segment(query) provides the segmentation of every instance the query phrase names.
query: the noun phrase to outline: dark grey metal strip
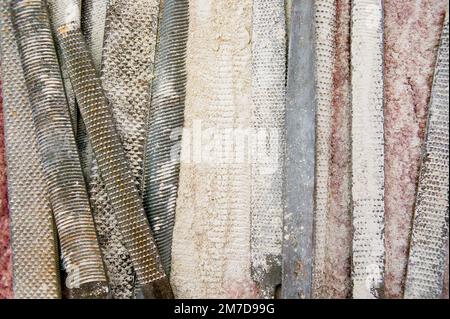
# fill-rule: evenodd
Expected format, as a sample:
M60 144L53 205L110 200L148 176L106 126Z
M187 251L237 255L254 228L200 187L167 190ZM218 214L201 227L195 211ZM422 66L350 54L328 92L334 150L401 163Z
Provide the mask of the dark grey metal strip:
M57 37L62 49L76 96L98 166L100 175L105 184L108 196L117 221L117 225L121 232L124 243L131 257L138 281L142 288L144 297L153 298L169 298L173 297L169 282L164 272L156 246L144 211L139 193L115 123L90 54L80 30L75 24L68 24L60 27L57 31Z
M155 74L152 87L152 98L147 135L145 158L145 183L143 195L145 209L153 231L154 235L166 273L170 273L171 265L171 254L173 227L174 223L180 164L179 158L181 135L184 120L186 72L186 47L189 24L189 0L165 0L162 9L157 47Z
M286 110L286 158L284 194L285 198L283 237L282 298L311 298L313 248L312 244L313 236L314 191L315 169L315 121L316 113L315 90L315 51L314 0L296 0L292 2L291 25L289 47L287 95Z

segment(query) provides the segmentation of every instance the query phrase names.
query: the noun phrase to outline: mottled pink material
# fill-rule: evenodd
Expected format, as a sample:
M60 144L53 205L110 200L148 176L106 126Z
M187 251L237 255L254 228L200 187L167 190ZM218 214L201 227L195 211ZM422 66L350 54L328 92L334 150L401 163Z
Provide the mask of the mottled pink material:
M350 283L351 251L352 232L351 223L350 190L350 169L351 159L350 136L350 45L350 0L336 0L336 55L334 75L334 80L332 126L331 156L330 171L330 198L329 219L327 233L326 280L327 287L321 293L323 298L348 298L351 290Z
M442 299L449 299L449 253L447 249L446 269L446 270L444 274L444 282L442 295ZM447 247L448 249L448 246Z
M445 12L446 0L385 0L385 7L385 194L385 206L386 226L385 231L386 249L385 298L402 298L403 292L411 226L421 152L436 55Z
M5 149L4 144L3 115L1 87L1 82L0 85L0 299L12 298L12 269L11 252L9 242L9 228L8 213L7 198L6 175L6 164L4 154Z

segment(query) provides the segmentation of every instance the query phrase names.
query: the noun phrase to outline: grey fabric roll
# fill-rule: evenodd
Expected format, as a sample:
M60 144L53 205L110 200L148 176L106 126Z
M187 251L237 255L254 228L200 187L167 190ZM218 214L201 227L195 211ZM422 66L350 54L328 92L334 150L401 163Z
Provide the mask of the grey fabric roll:
M446 260L448 248L449 228L449 86L449 23L447 14L441 37L441 41L436 64L427 125L427 132L421 166L416 201L411 242L405 289L405 298L430 299L437 299L441 297L444 281L444 273L446 269Z
M10 7L11 0L0 1L0 52L5 138L7 169L8 202L11 224L11 245L13 257L13 296L17 299L52 299L61 297L57 236L38 149L38 143L34 127L31 108L17 44L13 31Z
M46 2L39 0L14 0L11 4L13 25L18 42L25 79L30 99L33 118L44 175L48 186L49 196L57 227L63 264L68 276L66 283L69 289L69 296L75 298L87 298L104 297L108 291L104 269L88 198L78 157L73 131L54 45L47 12Z

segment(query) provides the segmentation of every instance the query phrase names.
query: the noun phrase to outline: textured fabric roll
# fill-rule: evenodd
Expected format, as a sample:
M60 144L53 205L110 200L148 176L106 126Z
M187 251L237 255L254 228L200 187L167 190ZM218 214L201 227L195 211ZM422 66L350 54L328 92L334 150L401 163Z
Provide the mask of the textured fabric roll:
M159 31L155 69L155 77L152 84L152 99L147 134L145 157L145 184L143 196L144 205L166 273L170 274L172 238L175 215L175 208L178 188L180 143L184 117L186 74L185 68L186 60L186 47L189 24L189 0L165 0L163 3Z
M8 289L7 296L17 298L47 299L60 297L61 293L59 275L59 260L55 227L42 169L41 161L38 151L38 145L32 117L32 112L16 40L14 36L10 10L11 0L0 2L0 23L2 30L0 34L1 68L1 75L3 80L4 114L6 154L6 159L8 163L8 186L9 206L12 236L11 241L11 251L14 256L11 277L5 277L1 281L0 286L5 285ZM0 222L2 228L9 225L6 219ZM9 283L13 274L13 287ZM10 294L12 288L14 288L14 295ZM4 256L9 259L9 253ZM2 205L6 204L2 198Z
M131 3L121 0L115 0L108 2L103 50L102 85L109 103L112 115L125 151L125 155L134 178L135 188L140 191L142 187L144 147L147 119L150 107L156 39L158 24L159 0L141 0ZM135 287L135 272L129 250L126 247L123 235L120 231L112 200L109 196L98 165L98 161L94 161L91 171L90 189L96 223L101 239L101 244L114 298L133 298Z
M251 89L251 40L252 0L211 1L191 0L189 4L189 34L187 48L187 77L185 123L182 141L180 176L172 250L172 265L171 280L176 296L182 298L253 297L255 293L250 273L250 164L245 154L245 133L249 127L252 108Z
M56 223L59 237L63 264L68 276L66 282L70 296L75 298L82 297L90 298L103 297L107 294L106 278L88 198L78 157L71 120L69 114L47 13L46 1L37 0L13 0L11 4L12 17L31 105L32 113L44 175L48 186L48 192Z
M387 0L385 4L385 138L385 178L386 250L385 298L403 298L407 259L409 247L414 203L415 199L428 105L435 62L447 0L418 0L414 1L404 0Z
M328 245L327 241L329 218L329 182L331 147L331 123L333 92L333 75L335 54L336 0L315 0L315 29L316 79L316 101L317 105L316 114L316 162L315 185L314 238L313 292L313 296L317 298L321 296L326 284L325 272L327 249Z
M384 243L384 163L383 110L383 9L381 0L354 0L352 5L351 54L352 80L352 196L353 216L353 247L352 266L353 298L379 298L383 282L385 254Z
M254 137L251 164L251 263L252 277L258 286L261 296L265 298L273 298L275 294L275 288L281 284L281 263L283 204L282 200L284 145L285 91L286 67L286 52L285 9L284 0L253 0L252 69L252 96L254 107L251 123L252 133Z
M142 204L142 200L139 194L136 179L133 175L133 166L128 163L136 165L133 161L133 151L127 154L132 157L128 159L124 149L128 144L125 135L123 145L116 125L120 123L115 121L111 109L108 104L92 59L79 27L74 24L67 24L58 28L57 35L68 69L74 90L92 147L101 179L104 183L107 196L112 208L112 213L117 222L124 244L130 256L144 298L172 298L172 294L169 282L164 272L160 259ZM105 50L105 61L107 58L107 50Z
M350 296L351 288L350 278L352 237L351 212L351 191L350 187L351 181L351 152L350 129L351 110L350 95L350 11L351 7L350 0L336 0L336 32L335 36L336 52L333 77L333 106L331 122L332 127L331 136L331 152L329 178L329 211L327 219L325 260L324 271L324 284L316 296L322 298L346 298Z
M405 298L440 298L442 294L448 247L449 227L449 111L449 28L447 15L441 36L440 45L436 65L431 96L427 126L427 130L421 164L414 216L405 288Z
M286 150L285 179L284 189L285 203L283 235L282 298L311 298L312 294L313 232L315 159L315 120L316 114L315 85L316 81L315 58L314 1L310 0L304 1L296 0L292 4L289 57L288 64L286 115Z
M2 88L1 79L2 75L1 66L0 69L0 299L12 298L12 265L10 243L9 218L7 198L6 169L4 135L4 118L3 111ZM3 19L0 16L0 25ZM0 15L2 10L0 6Z

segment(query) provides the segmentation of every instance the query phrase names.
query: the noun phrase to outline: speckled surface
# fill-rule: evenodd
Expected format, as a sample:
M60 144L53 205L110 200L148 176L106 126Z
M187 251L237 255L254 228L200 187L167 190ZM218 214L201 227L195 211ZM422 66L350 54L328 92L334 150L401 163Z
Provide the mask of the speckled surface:
M6 164L4 154L4 141L3 118L2 98L1 91L2 89L0 81L0 299L12 298L12 269L11 252L9 242L9 227L8 216L7 199L6 176Z
M432 80L438 45L444 17L446 0L385 0L385 158L385 236L386 243L385 298L401 298L403 294L406 265L418 174Z
M327 288L324 292L323 298L348 298L351 290L350 283L351 249L352 233L351 219L350 192L351 147L350 142L350 114L351 110L350 95L350 0L336 0L336 53L333 80L333 97L332 124L330 171L329 220L327 234L327 249L326 270Z

